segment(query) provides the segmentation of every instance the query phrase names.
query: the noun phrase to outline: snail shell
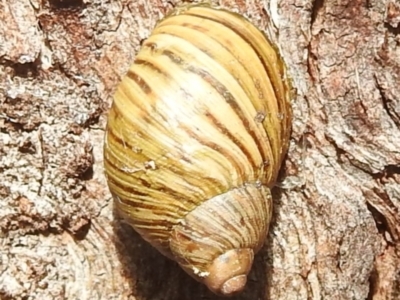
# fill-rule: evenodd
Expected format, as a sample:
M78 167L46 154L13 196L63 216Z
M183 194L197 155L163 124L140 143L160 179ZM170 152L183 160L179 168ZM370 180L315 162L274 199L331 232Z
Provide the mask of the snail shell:
M105 140L104 155L106 175L117 209L142 237L165 255L178 262L185 271L217 294L232 295L243 289L256 252L262 247L267 234L272 212L271 188L275 183L282 160L287 151L291 124L290 85L286 77L284 64L276 50L256 27L239 15L205 5L193 5L177 11L161 21L143 44L134 62L116 91L113 104L109 114Z

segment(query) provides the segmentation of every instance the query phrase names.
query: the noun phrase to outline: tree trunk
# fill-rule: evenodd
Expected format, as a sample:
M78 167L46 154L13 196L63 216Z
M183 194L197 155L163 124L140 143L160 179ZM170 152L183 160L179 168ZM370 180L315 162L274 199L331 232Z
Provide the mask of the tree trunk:
M0 5L0 248L0 299L141 299L145 300L220 299L189 277L173 262L163 257L116 217L103 172L102 146L107 111L117 84L132 62L142 40L148 36L158 20L181 2L162 0L1 0ZM294 114L291 144L278 186L274 191L274 217L266 245L256 259L246 291L232 299L400 299L400 2L393 0L220 0L221 5L245 15L277 44L288 67L296 92L292 101Z

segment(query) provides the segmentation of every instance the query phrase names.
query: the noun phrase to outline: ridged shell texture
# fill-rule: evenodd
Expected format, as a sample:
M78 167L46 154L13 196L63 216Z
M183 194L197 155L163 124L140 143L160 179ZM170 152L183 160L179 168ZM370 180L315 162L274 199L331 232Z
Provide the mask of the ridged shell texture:
M137 55L136 59L116 91L113 104L109 113L104 152L106 176L118 210L143 237L164 254L180 263L187 272L200 281L207 281L214 260L232 249L251 249L255 254L262 245L270 223L272 204L269 189L274 185L283 158L287 150L291 125L290 86L286 78L284 66L276 50L259 30L241 16L224 10L201 5L182 8L160 21ZM216 293L226 293L218 287L205 282Z

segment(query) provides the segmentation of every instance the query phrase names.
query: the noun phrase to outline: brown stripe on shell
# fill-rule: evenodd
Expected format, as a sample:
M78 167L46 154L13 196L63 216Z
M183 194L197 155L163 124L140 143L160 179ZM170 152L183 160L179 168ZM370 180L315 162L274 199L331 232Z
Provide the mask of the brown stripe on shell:
M284 91L282 86L277 86L281 81L282 83L282 78L276 78L273 70L276 68L280 68L280 74L284 75L283 69L283 65L278 63L273 66L271 66L270 62L265 60L265 56L259 50L257 45L242 32L247 29L245 27L241 26L234 27L230 20L236 21L238 15L223 10L217 11L203 7L201 8L196 8L188 11L187 13L192 16L196 16L202 19L206 19L220 24L230 29L241 37L247 44L251 46L256 53L264 67L275 91L276 104L278 105L278 110L284 118L289 119L291 115L291 113L285 109L289 106L285 102L288 100L284 97L288 95ZM287 134L286 132L287 128L280 128L280 139L284 139ZM221 15L217 16L213 16L212 13L226 14L230 18L223 18ZM275 156L278 157L280 156L280 149L275 148ZM202 9L206 12L201 13ZM195 11L201 11L199 13ZM279 118L281 116L275 116Z
M191 66L189 62L185 62L179 55L169 50L163 50L162 54L170 58L174 63L183 65L184 69L199 76L212 86L220 94L233 109L241 121L242 121L243 129L246 130L249 135L253 137L261 154L262 153L262 149L257 138L252 130L249 130L249 124L247 118L243 115L241 110L236 101L227 88L220 83L215 77L205 70ZM241 143L236 139L232 139L242 151L245 155L253 167L254 170L257 170L259 166L257 165L252 156L248 151L246 146ZM221 130L226 130L228 133L228 128L221 128ZM230 137L234 136L231 133L229 136Z
M223 10L217 11L220 13L224 13L231 16L233 18L221 18L221 16L212 17L212 14L207 13L216 11L211 9L204 13L197 13L193 10L187 11L189 15L198 17L200 19L206 19L220 24L230 29L242 38L257 54L265 70L268 74L268 78L273 79L275 78L271 72L271 70L278 67L278 68L282 69L282 64L280 64L271 68L270 62L264 60L264 55L259 50L258 45L254 43L254 41L249 38L243 31L247 30L247 28L240 26L236 27L228 21L237 19L237 17L243 18L243 17L231 12L228 12ZM285 101L285 99L279 97L285 93L276 92L277 86L273 85L275 92L275 97L278 99L277 104L279 105ZM280 70L280 73L283 74L283 70ZM204 9L208 8L201 8Z
M237 170L241 170L240 166L235 162L234 158L235 157L231 155L231 152L225 150L220 147L218 143L206 138L203 138L199 135L195 134L190 127L186 126L183 124L181 124L180 127L181 128L192 138L201 144L222 154L226 157L230 159L231 159L232 164L235 165L235 169ZM243 174L243 171L239 172Z
M251 70L247 65L242 63L238 58L239 58L232 50L236 46L231 44L229 40L222 40L226 43L230 43L230 47L228 47L221 42L222 41L216 39L212 36L207 36L217 42L221 48L225 49L228 52L234 57L235 57L243 68L251 77ZM194 39L189 41L192 45L213 59L215 58L212 54L208 49L208 45L206 43L200 42L196 39ZM190 28L195 30L201 33L205 33L209 31L209 28L191 23L185 22L180 25L186 29ZM182 37L174 32L169 32L167 27L167 29L161 27L157 29L157 33L162 33L177 37ZM242 82L238 81L236 77L234 77L238 86L241 86L244 92L251 98L252 96L246 88ZM253 136L254 140L257 144L258 149L263 149L262 145L265 144L263 140ZM273 162L266 158L267 152L259 150L263 161L270 161L271 167L275 166ZM257 93L265 94L260 91L260 85L253 81L254 88L259 92ZM179 65L183 63L183 59L175 58L175 62ZM271 141L269 136L267 133L266 138L268 141L268 145L271 145ZM221 62L215 59L216 63L221 63ZM201 18L193 16L195 18L201 20ZM154 43L150 42L148 43L154 46ZM255 51L258 56L260 54ZM224 66L221 64L222 67L226 67ZM267 114L268 112L263 113ZM173 57L170 59L174 59ZM268 76L268 74L265 75Z
M142 89L145 94L150 94L152 91L149 85L137 74L132 70L128 70L127 74L126 76L130 79L132 80Z

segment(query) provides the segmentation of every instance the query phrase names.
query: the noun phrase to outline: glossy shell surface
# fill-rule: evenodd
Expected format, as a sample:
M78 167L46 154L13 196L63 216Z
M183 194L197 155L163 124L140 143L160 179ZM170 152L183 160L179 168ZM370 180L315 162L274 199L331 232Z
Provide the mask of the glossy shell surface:
M230 294L242 283L239 275L226 284L231 275L214 275L213 268L223 270L220 263L229 261L228 257L238 257L235 262L244 261L242 269L232 273L247 273L254 255L262 245L268 230L272 207L270 189L275 183L283 158L287 151L291 124L290 87L281 58L276 50L259 30L244 18L231 12L206 6L191 6L176 11L158 23L151 35L143 44L134 62L116 91L113 104L108 117L104 151L106 176L118 210L143 237L165 255L179 262L188 273L217 293ZM232 249L236 249L233 256L225 257Z

